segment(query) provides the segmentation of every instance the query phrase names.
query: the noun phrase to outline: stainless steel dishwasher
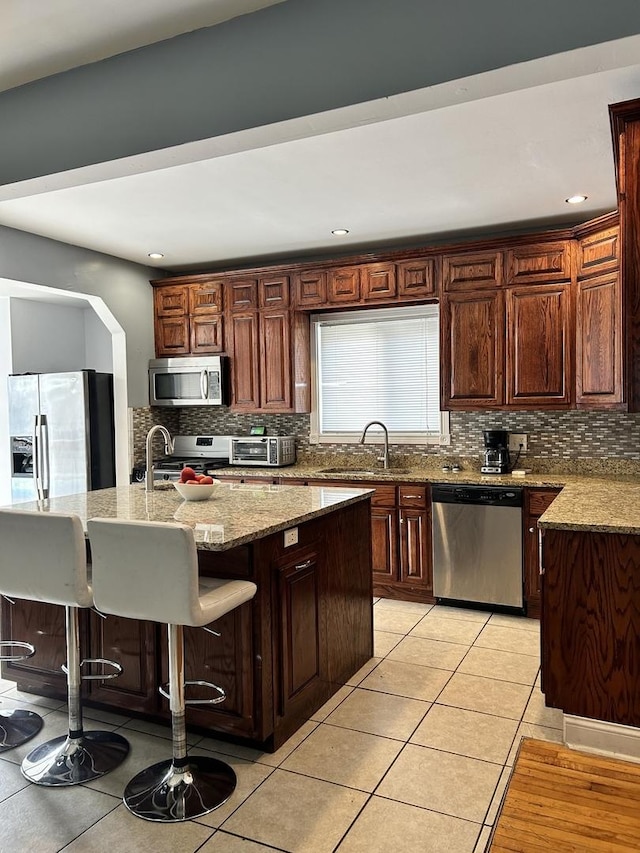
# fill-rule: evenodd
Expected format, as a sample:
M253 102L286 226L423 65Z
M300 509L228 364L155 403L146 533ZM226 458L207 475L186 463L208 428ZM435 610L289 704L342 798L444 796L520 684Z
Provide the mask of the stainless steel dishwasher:
M432 487L433 517L433 580L435 597L446 601L467 602L512 608L523 609L522 489L497 486L466 486L435 483Z

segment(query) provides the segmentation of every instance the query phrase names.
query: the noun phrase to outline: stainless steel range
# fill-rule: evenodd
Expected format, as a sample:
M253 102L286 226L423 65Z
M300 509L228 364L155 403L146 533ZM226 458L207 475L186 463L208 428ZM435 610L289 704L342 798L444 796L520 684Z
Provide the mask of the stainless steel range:
M154 481L177 481L183 468L187 466L192 468L197 473L203 473L215 469L225 467L229 464L229 457L230 437L217 435L199 435L195 436L176 436L174 440L174 452L170 455L165 455L154 460ZM132 478L133 482L143 482L145 473L143 467L133 469Z

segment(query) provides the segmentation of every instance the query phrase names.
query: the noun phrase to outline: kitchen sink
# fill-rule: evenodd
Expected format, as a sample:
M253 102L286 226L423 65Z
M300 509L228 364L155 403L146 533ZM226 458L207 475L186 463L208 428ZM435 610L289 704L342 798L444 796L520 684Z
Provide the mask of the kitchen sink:
M337 467L333 468L322 469L317 473L328 474L357 475L378 476L385 476L406 474L410 473L410 469L400 468L376 469L366 469L346 468Z

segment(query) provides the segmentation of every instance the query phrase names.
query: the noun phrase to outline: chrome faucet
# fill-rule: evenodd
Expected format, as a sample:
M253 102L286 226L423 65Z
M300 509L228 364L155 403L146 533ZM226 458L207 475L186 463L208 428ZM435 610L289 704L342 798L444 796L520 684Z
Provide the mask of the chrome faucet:
M384 448L382 457L378 457L378 461L382 461L384 470L389 468L389 440L387 427L381 421L370 421L364 428L359 443L364 445L367 431L371 426L376 425L380 426L384 432Z
M146 438L145 469L145 490L150 493L154 488L154 471L152 457L152 443L154 435L159 432L163 435L164 441L164 450L166 455L173 453L174 444L173 440L167 428L162 425L154 425L148 432Z

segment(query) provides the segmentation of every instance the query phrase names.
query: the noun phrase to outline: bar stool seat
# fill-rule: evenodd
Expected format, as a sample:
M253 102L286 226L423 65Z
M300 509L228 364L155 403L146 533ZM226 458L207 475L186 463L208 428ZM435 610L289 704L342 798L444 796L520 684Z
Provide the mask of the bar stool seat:
M67 662L66 666L69 724L68 733L36 746L23 760L21 768L23 775L32 782L45 786L69 786L96 779L118 766L128 754L129 744L121 735L107 731L83 731L80 696L81 668L78 613L79 609L93 606L93 594L88 578L85 535L78 515L47 512L28 512L17 509L0 510L0 573L4 593L16 598L62 605L65 609ZM116 674L122 669L115 663Z
M161 693L169 698L172 721L173 757L146 768L129 782L124 793L123 802L133 814L150 821L177 822L205 815L224 803L234 791L236 784L235 772L228 764L209 757L187 755L186 739L184 661L184 626L202 627L253 598L258 587L250 581L199 578L197 552L192 528L182 524L134 521L95 518L87 522L92 554L93 584L96 605L101 611L127 617L166 623L168 632L169 672L169 693L160 688ZM208 684L218 694L208 702L216 703L224 700L224 691L215 685Z

